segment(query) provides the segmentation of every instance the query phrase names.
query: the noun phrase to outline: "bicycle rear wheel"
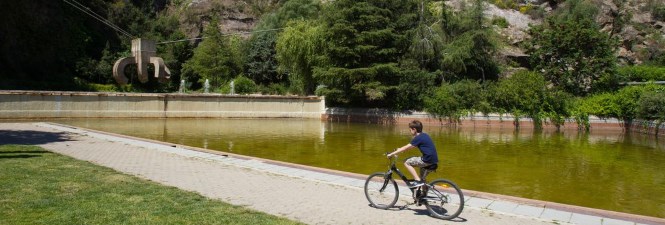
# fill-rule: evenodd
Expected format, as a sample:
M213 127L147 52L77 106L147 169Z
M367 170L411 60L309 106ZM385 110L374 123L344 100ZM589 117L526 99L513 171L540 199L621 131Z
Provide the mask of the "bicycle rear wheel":
M429 189L424 203L427 209L433 217L449 220L457 217L462 212L464 205L464 197L462 191L456 184L451 181L443 179L439 179L433 181L428 185Z
M387 209L394 206L397 201L399 193L398 187L395 181L391 176L387 176L386 173L375 173L370 175L367 179L365 183L364 190L366 197L369 202L371 206L381 209Z

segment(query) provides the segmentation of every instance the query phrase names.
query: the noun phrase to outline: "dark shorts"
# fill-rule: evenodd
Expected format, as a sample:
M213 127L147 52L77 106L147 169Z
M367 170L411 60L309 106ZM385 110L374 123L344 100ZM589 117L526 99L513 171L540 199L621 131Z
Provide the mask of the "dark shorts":
M431 165L431 164L423 162L421 157L411 157L407 159L406 159L405 163L411 166L416 167L423 167Z

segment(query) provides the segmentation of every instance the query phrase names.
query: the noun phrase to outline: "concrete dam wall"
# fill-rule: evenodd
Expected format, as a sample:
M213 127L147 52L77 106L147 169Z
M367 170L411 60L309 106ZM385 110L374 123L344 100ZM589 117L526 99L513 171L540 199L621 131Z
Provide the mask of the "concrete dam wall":
M0 119L61 118L159 118L179 118L202 117L233 118L307 118L320 119L325 118L325 101L323 97L311 96L304 97L300 96L231 95L213 94L191 94L161 93L157 94L145 93L115 93L93 92L63 92L41 91L0 91Z

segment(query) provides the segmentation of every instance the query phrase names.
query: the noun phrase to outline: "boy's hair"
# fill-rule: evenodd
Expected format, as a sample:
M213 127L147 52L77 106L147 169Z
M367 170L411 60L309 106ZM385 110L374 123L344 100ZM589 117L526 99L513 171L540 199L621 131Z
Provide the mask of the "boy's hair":
M423 126L421 122L417 120L413 120L413 121L409 123L409 128L415 128L417 132L417 133L421 133L422 131Z

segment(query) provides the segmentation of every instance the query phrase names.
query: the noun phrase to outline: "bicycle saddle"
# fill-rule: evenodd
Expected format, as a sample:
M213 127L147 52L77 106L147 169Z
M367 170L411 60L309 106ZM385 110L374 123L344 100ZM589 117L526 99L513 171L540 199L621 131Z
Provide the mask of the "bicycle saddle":
M438 168L438 164L434 164L427 166L421 168L429 170L434 171Z

